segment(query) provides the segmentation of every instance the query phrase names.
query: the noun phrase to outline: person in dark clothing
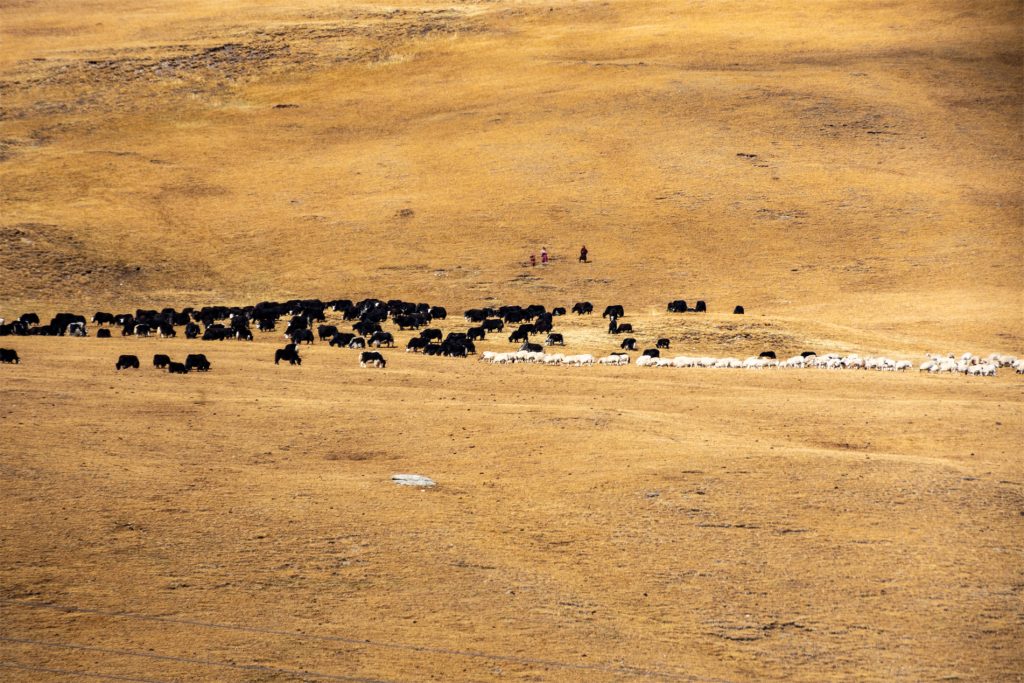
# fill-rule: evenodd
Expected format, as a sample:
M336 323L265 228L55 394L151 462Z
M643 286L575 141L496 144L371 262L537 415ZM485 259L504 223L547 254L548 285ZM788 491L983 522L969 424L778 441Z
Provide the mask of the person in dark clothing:
M587 259L588 255L588 251L585 245L583 245L580 251L579 261L584 263L588 262Z

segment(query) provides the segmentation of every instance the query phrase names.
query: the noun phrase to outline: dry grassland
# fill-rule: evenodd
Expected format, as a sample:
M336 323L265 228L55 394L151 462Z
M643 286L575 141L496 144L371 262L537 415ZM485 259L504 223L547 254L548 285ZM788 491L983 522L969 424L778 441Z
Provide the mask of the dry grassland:
M697 1L375 3L160 0L145 3L24 1L0 5L0 316L282 300L302 296L403 298L445 305L624 303L642 341L669 335L679 353L876 351L919 361L923 351L1024 352L1022 188L1022 11L1019 2L723 2ZM313 345L300 368L272 365L278 334L247 343L119 338L3 338L24 362L0 368L0 679L78 681L83 673L153 681L421 680L1020 681L1024 635L1024 404L1019 377L974 378L861 373L503 367L389 351L386 371L359 370L355 352ZM558 320L573 352L612 349L600 319ZM212 373L172 376L146 367L151 354L199 352L214 362ZM709 316L667 316L665 301L707 299ZM394 472L420 472L440 482L428 492L392 485ZM143 370L114 373L118 353L139 353ZM524 265L545 244L555 257L547 269ZM585 242L595 262L573 262Z

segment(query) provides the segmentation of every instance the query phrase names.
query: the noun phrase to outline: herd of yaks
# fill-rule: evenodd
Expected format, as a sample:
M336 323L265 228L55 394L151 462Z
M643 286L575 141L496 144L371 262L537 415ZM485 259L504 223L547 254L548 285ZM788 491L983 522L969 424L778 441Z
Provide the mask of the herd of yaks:
M515 352L484 351L478 359L495 364L528 363L571 366L604 365L628 365L633 362L628 354L620 351L597 359L591 354L546 353L545 347L566 345L563 335L553 331L555 318L566 315L563 306L549 310L540 305L472 308L462 314L471 327L465 332L450 332L445 337L439 329L429 327L433 320L448 318L447 309L429 304L380 299L322 301L314 299L259 303L254 306L145 310L120 314L97 312L90 321L100 325L96 337L110 337L110 327L120 326L122 336L145 336L176 337L176 327L183 326L185 338L208 341L253 340L251 325L264 332L274 331L281 317L290 318L285 331L289 344L275 351L274 362L301 365L300 344L314 344L313 324L319 322L317 337L333 346L357 349L395 347L394 335L381 329L388 320L400 330L418 330L404 350L427 355L464 357L476 353L475 343L490 334L503 332L506 324L518 325L507 341L520 345ZM854 369L900 372L914 368L910 361L868 356L831 354L819 355L810 351L779 361L771 350L745 359L689 356L661 357L661 350L670 348L669 338L658 338L654 348L644 350L634 363L640 367L709 368L740 368L751 369L788 368ZM967 353L959 357L932 355L918 367L922 372L993 376L1000 367L1011 367L1019 374L1024 374L1024 359L996 353L983 358ZM37 314L27 313L9 323L0 318L0 336L88 336L85 316L60 312L46 325L41 325ZM163 354L154 355L153 366L175 374L210 370L211 364L204 354L189 354L184 363L175 362ZM615 335L635 332L630 324L618 322L626 314L622 305L611 305L604 308L603 317L609 319L608 332ZM707 313L707 303L698 300L693 308L683 300L674 300L666 306L669 313ZM360 352L360 366L386 368L386 360L379 350ZM353 332L344 332L326 322L326 309L340 313L343 321L353 321ZM124 354L114 363L117 370L140 367L138 357ZM0 363L20 363L17 351L0 347ZM580 316L594 313L591 302L576 302L570 312ZM625 337L619 345L622 350L638 351L635 337ZM531 335L546 334L543 345L530 342ZM743 306L735 306L733 314L745 314Z

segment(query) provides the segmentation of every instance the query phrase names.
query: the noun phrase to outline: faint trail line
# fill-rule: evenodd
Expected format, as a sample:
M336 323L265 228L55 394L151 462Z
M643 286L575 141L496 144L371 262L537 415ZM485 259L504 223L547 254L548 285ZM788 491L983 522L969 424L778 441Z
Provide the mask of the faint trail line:
M7 668L35 672L103 679L108 680L126 681L134 683L165 683L167 682L154 679L147 679L85 671L73 670L65 670L34 666L4 661L0 661L0 668Z
M142 658L204 666L270 673L277 673L303 677L309 677L357 683L395 683L384 679L377 679L322 673L313 671L276 667L254 664L240 664L149 653L74 644L13 638L0 637L0 642L7 642L59 649L66 649Z
M1 604L74 613L78 613L192 626L215 629L333 642L398 650L484 659L530 665L539 665L570 670L590 671L686 681L697 683L732 683L726 679L706 678L686 674L607 664L578 664L554 660L540 659L475 651L467 651L428 646L353 638L344 636L302 633L265 628L216 623L119 611L114 611L61 605L54 603L0 599Z

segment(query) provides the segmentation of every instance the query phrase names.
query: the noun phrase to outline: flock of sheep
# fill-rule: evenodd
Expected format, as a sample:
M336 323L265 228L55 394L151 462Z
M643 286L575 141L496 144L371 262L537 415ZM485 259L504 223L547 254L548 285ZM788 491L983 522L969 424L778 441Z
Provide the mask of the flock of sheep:
M910 361L871 356L863 357L857 354L842 355L833 353L821 355L807 353L782 360L766 357L732 358L676 356L672 358L663 357L655 350L649 350L635 360L635 365L639 367L764 369L775 368L813 368L837 370L866 370L902 372L914 369ZM590 354L573 355L520 350L513 352L484 351L478 360L494 364L530 363L579 367L597 364L622 366L633 362L627 353L615 353L598 358ZM982 358L966 352L959 359L950 354L946 358L931 354L928 360L920 365L919 370L930 372L955 372L976 376L994 376L999 367L1012 367L1017 374L1024 374L1024 359L1019 360L1012 356L995 354Z
M936 354L928 354L928 360L922 363L919 368L921 372L940 373L956 373L977 376L995 376L999 367L1012 367L1017 374L1024 374L1024 359L1018 359L1013 356L1000 354L991 354L983 358L974 355L970 353L965 353L958 358L951 354L940 356Z

